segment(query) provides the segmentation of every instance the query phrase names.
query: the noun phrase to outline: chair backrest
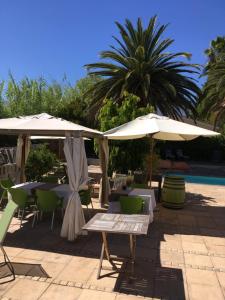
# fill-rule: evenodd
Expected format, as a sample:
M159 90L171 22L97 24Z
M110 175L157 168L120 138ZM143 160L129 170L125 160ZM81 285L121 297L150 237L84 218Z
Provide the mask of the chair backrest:
M10 188L14 185L13 181L9 178L1 180L0 179L0 184L1 188L6 190Z
M37 203L38 209L44 212L51 212L55 210L59 205L60 203L60 199L54 191L48 191L37 189L36 192L37 199Z
M127 196L121 196L119 199L121 208L121 212L127 214L138 214L142 212L143 210L143 200L141 197Z
M17 204L20 209L24 209L25 208L28 201L28 194L24 189L18 188L9 188L9 190L8 190L11 195L13 201Z
M9 201L5 208L3 213L0 219L0 244L3 244L4 239L10 224L15 212L17 208L18 207L16 203L12 201Z
M80 199L82 205L89 205L91 202L91 190L90 188L87 190L83 190L79 191Z

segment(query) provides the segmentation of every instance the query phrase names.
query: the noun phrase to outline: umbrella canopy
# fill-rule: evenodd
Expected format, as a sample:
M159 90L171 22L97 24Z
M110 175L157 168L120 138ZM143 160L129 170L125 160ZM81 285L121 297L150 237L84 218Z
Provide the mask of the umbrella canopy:
M108 139L121 140L133 139L142 138L146 136L150 136L155 139L163 140L180 141L191 140L196 138L199 136L215 136L219 135L219 133L196 126L192 125L179 121L174 120L164 116L160 116L155 114L149 114L137 118L131 121L120 126L107 131L104 134Z
M64 136L30 136L30 140L64 140L67 138ZM90 140L91 139L85 137L82 139L86 140Z
M17 135L21 134L32 135L36 135L59 136L65 136L65 132L79 132L80 135L90 137L98 137L102 135L99 131L89 128L67 121L60 118L57 118L46 113L36 115L28 116L23 116L12 118L0 119L0 134L6 134Z

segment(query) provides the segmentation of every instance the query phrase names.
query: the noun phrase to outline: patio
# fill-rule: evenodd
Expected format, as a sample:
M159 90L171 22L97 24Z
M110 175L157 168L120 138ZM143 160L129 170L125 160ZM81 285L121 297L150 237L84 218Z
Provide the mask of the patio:
M59 234L61 221L60 216L53 232L49 232L49 224L48 220L39 223L33 230L30 222L24 221L23 227L19 230L19 221L14 218L5 242L6 250L14 265L17 276L15 281L0 285L0 295L1 299L79 299L108 299L113 300L136 299L136 296L157 299L215 299L225 299L225 223L224 216L225 212L224 187L191 184L187 184L187 204L183 210L171 210L161 207L154 215L154 223L150 224L148 237L137 237L137 256L135 270L136 279L130 283L125 273L118 274L108 270L102 271L103 277L97 281L96 277L101 245L101 239L100 234L94 233L79 237L75 242L69 242L61 238ZM111 235L109 243L113 254L122 256L128 253L128 240L117 235ZM98 202L94 202L95 213L100 210ZM121 265L121 269L130 268L124 261Z

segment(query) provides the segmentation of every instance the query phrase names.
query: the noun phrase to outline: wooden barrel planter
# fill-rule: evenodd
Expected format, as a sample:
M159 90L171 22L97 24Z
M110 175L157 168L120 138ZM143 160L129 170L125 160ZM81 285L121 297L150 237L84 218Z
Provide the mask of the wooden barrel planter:
M164 181L162 192L162 200L163 206L170 208L175 208L180 209L178 208L183 208L185 199L185 182L183 177L179 176L167 175L169 176L165 176Z

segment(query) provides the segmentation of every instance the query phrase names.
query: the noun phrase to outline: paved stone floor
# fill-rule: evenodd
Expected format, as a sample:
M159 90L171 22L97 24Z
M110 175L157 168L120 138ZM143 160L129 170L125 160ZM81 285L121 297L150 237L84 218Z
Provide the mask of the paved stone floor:
M90 300L99 299L105 300L146 299L205 299L221 300L225 298L225 187L187 184L187 196L185 208L181 210L172 210L164 208L159 205L155 215L154 223L150 224L148 236L137 238L137 253L134 279L130 281L126 274L130 267L128 262L123 261L118 264L123 272L119 274L108 270L102 271L102 276L98 281L96 278L101 242L99 234L93 233L81 237L73 243L65 241L59 237L61 220L59 216L53 233L49 229L50 223L48 219L42 221L32 230L31 225L31 218L27 217L20 229L18 220L14 218L5 241L5 248L14 265L16 272L16 280L7 283L3 283L6 279L1 278L0 291L0 299L20 299L24 300L43 299L53 300L86 299ZM129 254L128 241L126 237L112 234L109 238L110 247L113 254L122 256ZM98 212L98 204L95 202L95 209L92 214ZM4 275L7 270L1 269L0 274Z

